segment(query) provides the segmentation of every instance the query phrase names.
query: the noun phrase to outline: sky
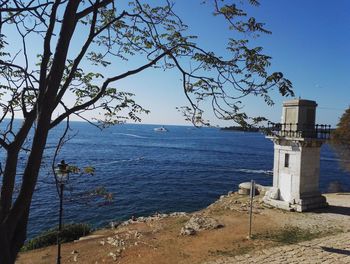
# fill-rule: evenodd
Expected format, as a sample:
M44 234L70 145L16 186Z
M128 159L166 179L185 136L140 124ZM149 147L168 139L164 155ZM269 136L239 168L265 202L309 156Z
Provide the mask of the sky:
M344 110L350 105L350 71L350 17L347 13L350 9L350 1L346 0L327 1L323 0L260 0L260 7L248 7L249 15L254 16L258 21L266 23L265 27L272 31L272 35L265 35L253 40L254 44L263 47L265 54L272 56L270 71L281 71L293 84L295 96L305 99L314 100L318 103L317 116L317 123L335 126ZM162 124L189 125L175 107L189 104L182 90L181 75L175 71L166 72L151 69L117 83L117 87L136 94L135 99L137 103L150 110L150 114L142 116L142 123L153 124ZM210 5L200 5L201 0L175 0L174 10L189 27L189 32L199 36L198 43L206 48L219 52L223 52L226 41L231 34L223 20L212 16L212 10ZM243 102L245 111L251 115L264 115L272 121L279 122L282 110L282 102L286 100L275 91L270 94L276 103L273 107L267 106L262 99L253 96L246 98ZM212 125L229 126L234 124L228 121L217 120L208 106L206 110L206 117L210 120ZM113 67L128 67L128 63L114 65ZM32 56L34 57L36 52L33 44Z
M316 117L319 124L328 124L335 126L345 109L350 106L350 17L347 13L350 9L350 1L344 0L329 1L323 0L297 0L293 1L281 0L261 0L261 6L248 8L251 13L259 21L264 22L266 28L272 31L272 35L264 35L254 41L255 44L264 48L265 53L272 57L271 71L280 71L284 73L285 77L292 81L296 98L315 100L318 104ZM138 102L150 110L150 114L144 117L142 122L154 124L187 124L174 107L186 104L186 99L181 89L180 75L173 73L158 73L146 72L123 83L126 87L133 87ZM185 23L189 25L190 32L199 35L198 43L209 48L221 48L229 35L226 26L211 15L210 7L197 4L201 1L191 1L176 1L175 9ZM266 105L261 98L249 97L244 100L245 111L252 115L264 115L272 121L279 122L281 117L283 101L288 100L275 92L271 93L276 105L271 107ZM206 109L207 115L213 125L228 126L233 124L227 121L216 120L210 109Z

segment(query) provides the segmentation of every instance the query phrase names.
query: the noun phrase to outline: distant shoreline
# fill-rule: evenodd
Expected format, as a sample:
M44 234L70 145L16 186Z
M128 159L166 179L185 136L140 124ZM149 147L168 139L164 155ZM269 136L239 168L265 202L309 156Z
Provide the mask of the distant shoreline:
M226 127L220 128L220 130L227 131L235 131L252 132L260 132L260 129L256 127L249 127L233 126L229 126L231 127Z

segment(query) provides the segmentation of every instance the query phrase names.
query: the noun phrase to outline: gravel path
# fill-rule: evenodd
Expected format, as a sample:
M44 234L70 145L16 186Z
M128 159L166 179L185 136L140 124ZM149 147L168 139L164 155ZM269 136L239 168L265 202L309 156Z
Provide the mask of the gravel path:
M248 254L232 257L223 258L208 262L204 264L223 264L258 263L280 264L284 263L289 264L295 263L316 264L320 263L325 264L332 263L343 264L350 263L350 232L328 237L326 237L293 245L277 247Z
M303 214L295 214L296 218L292 222L297 225L302 223L306 227L311 224L317 223L318 227L327 228L334 226L343 226L347 232L334 235L296 244L271 248L259 251L251 252L250 254L240 255L233 257L225 257L216 259L216 260L203 263L204 264L245 264L256 263L261 264L265 263L272 264L291 264L295 263L316 264L320 263L325 264L331 263L342 264L350 264L350 198L349 194L343 194L341 195L327 195L327 200L331 206L327 210L314 214L309 215L308 220L305 219Z

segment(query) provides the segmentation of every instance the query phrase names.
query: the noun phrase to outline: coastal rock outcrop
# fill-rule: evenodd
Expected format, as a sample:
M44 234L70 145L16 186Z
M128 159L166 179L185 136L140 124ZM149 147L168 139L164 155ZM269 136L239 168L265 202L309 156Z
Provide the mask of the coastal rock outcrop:
M132 218L117 225L123 226L127 226L131 224L142 223L148 223L159 220L169 217L188 217L188 213L184 212L174 212L169 214L161 213L157 213L152 216L144 217L142 216L137 218L133 216ZM112 227L112 222L110 224Z
M239 191L238 189L238 194L245 195L249 195L250 193L251 186L251 182L243 182L238 185ZM266 192L268 189L269 188L260 184L255 183L255 195Z
M220 228L222 228L224 225L220 223L215 219L207 216L197 215L193 215L189 220L182 228L180 232L181 235L192 235L196 234L196 232L204 230L210 230Z

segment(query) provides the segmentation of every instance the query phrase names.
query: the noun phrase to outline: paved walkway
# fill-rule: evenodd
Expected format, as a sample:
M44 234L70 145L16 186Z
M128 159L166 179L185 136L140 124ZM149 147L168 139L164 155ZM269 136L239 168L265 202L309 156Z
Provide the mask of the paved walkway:
M285 264L301 263L310 264L316 264L320 263L325 264L333 263L340 264L346 264L350 263L350 233L343 233L341 234L322 238L297 244L272 248L248 254L232 257L223 258L213 261L207 262L204 264L227 264L252 263Z

